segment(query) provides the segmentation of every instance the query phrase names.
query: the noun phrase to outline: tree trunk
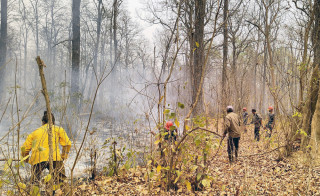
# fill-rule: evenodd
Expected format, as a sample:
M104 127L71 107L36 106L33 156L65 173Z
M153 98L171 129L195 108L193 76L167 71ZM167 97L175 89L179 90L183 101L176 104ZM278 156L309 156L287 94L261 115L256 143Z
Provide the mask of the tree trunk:
M0 86L0 103L5 96L5 78L6 64L7 46L7 0L1 0L1 23L0 42L0 79L1 77Z
M119 9L119 4L118 0L114 0L113 9L113 15L114 13L113 20L113 35L114 51L114 64L116 64L118 56L117 51L118 53L118 49L117 32L117 21Z
M305 31L303 39L303 52L302 63L300 64L299 71L299 83L300 87L299 92L299 103L300 107L303 103L304 101L303 95L304 96L305 83L306 75L306 71L308 67L308 43L310 31L313 23L313 13L312 16L309 20L305 29Z
M241 111L242 101L242 95L239 90L239 87L241 90L242 83L240 86L237 84L240 84L237 76L237 63L238 57L236 43L237 36L234 34L231 39L232 47L232 73L231 75L234 86L233 89L233 97L232 102L234 105L234 109L237 111ZM230 98L229 101L231 101Z
M260 32L258 32L257 46L256 47L255 53L254 70L254 78L253 83L254 81L253 88L254 88L253 91L254 95L253 93L254 100L253 104L253 108L256 108L257 106L257 95L256 97L257 93L257 70L259 63L259 52L261 36Z
M319 71L318 66L316 66L313 71L312 76L310 82L310 84L308 98L306 101L303 113L304 114L303 117L302 130L307 133L308 136L310 136L311 132L311 123L315 109L318 97L319 85ZM302 146L306 147L309 141L310 140L306 137L303 137L302 140Z
M222 107L225 108L228 103L229 99L227 99L227 95L226 91L227 85L226 87L227 73L227 68L228 50L228 6L229 0L224 0L223 20L224 24L223 31L223 38L224 36L223 43L223 59L222 78L222 91L221 96L222 102Z
M114 107L115 106L116 98L114 93L113 92L117 89L119 92L118 86L118 82L117 71L118 73L117 66L118 56L117 52L118 52L117 32L117 20L119 9L119 0L113 0L113 5L112 9L113 11L111 19L110 34L110 47L111 53L110 51L112 66L114 67L112 71L111 77L111 81L110 86L111 84L110 91L111 89L110 96L110 103L111 107ZM113 61L112 58L112 52L114 53L113 57ZM112 44L113 42L113 46Z
M310 146L312 147L312 151L314 154L318 154L320 149L320 143L319 145L320 139L320 100L319 98L320 90L318 90L318 97L316 106L313 117L312 118L311 129L311 133Z
M30 1L32 5L34 11L35 23L35 28L36 34L35 34L36 50L36 56L39 56L39 13L38 15L39 0L36 0L34 5L32 2L33 1ZM37 78L37 72L34 72L35 75L34 80L34 87L36 90L38 81Z
M265 102L266 98L266 89L265 91L266 85L266 76L267 78L266 71L267 65L268 53L266 43L266 41L264 41L264 53L263 70L263 75L262 86L260 102L259 107L261 115L262 114L266 113L264 112L265 110L263 109L264 107Z
M96 76L95 73L98 73L98 55L99 47L101 32L102 13L102 7L101 9L102 4L102 0L99 0L98 5L98 10L97 27L96 42L94 50L93 63L93 69L91 74L91 78L89 82L88 98L90 99L90 96L91 98L93 92L94 86L96 80ZM101 94L101 91L98 93ZM89 75L88 76L89 78Z
M192 1L185 1L186 13L185 20L186 20L185 24L188 34L189 47L189 51L185 54L189 54L188 55L186 58L188 63L187 64L189 67L189 77L191 82L190 86L192 86L193 88L194 80L194 68L193 64L194 58L194 50L195 46L194 37L194 31L193 33L194 27L193 29L194 24L193 20L194 10L194 5Z
M73 33L72 42L72 63L71 84L71 103L74 107L78 108L79 104L79 85L80 79L79 81L80 71L80 20L80 6L81 0L73 0L72 7L72 35Z
M194 103L197 97L198 88L201 92L199 97L198 98L198 102L194 110L193 114L196 115L203 113L203 97L202 99L203 93L203 87L201 84L202 68L204 65L204 21L206 13L206 0L196 0L195 3L195 30L194 39L196 44L196 48L194 52L194 61L193 66L194 74L193 72L194 82L192 88L192 102Z
M27 85L27 61L28 63L27 57L28 41L28 29L26 24L25 26L25 30L24 45L24 69L25 67L24 72L24 84ZM25 91L27 90L26 88Z
M124 23L126 24L124 24L125 28L124 26L125 32L125 65L126 71L128 71L129 65L129 45L130 47L129 38L129 28L128 30L129 17L125 19Z
M309 96L304 109L303 127L303 131L305 131L312 139L310 144L313 145L315 144L315 141L319 141L319 135L320 131L319 126L319 119L320 109L318 97L319 91L319 79L320 75L319 73L320 51L320 0L314 0L314 19L313 40L312 40L314 51L314 59L313 66L314 68L311 80L309 92ZM302 146L306 146L309 142L307 137L304 137L302 141Z

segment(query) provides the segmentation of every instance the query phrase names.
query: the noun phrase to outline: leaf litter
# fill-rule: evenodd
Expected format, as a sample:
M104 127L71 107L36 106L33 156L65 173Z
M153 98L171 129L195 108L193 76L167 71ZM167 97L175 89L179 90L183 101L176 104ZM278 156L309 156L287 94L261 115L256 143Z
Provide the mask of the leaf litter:
M269 141L261 137L261 141L257 142L253 140L253 133L250 132L242 135L240 142L239 155L238 161L229 165L226 149L226 145L224 144L218 155L209 164L208 175L213 177L211 183L206 180L207 187L201 191L187 190L190 189L190 184L177 181L178 189L167 191L161 186L161 182L153 181L149 182L146 178L147 173L147 169L143 167L132 168L123 172L119 177L109 177L101 176L94 181L90 182L85 182L76 189L75 195L171 195L320 195L320 168L319 164L311 164L302 151L295 152L292 156L285 158L279 160L279 151L276 150L269 153L263 153L280 145L266 145ZM159 166L156 170L160 170Z

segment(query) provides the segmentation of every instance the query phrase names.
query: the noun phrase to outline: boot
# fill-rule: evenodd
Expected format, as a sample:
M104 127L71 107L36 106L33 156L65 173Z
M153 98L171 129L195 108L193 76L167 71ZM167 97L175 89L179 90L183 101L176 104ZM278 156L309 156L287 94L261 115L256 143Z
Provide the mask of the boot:
M236 149L235 154L235 161L238 161L238 151Z
M232 163L233 161L233 156L231 155L229 155L229 163Z

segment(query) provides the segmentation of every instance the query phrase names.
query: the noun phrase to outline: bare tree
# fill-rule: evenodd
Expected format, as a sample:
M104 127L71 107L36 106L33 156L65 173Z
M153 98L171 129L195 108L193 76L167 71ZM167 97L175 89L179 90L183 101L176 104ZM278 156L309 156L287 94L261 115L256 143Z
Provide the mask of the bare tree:
M302 127L305 132L312 137L311 142L312 146L318 150L318 145L320 132L319 127L320 112L319 89L319 76L320 48L320 0L314 0L314 22L312 39L314 54L313 69L312 78L311 76L309 91L304 110L304 114L303 125ZM302 143L305 147L309 142L308 137L305 137Z
M228 23L229 5L229 0L224 0L223 17L224 26L223 27L223 56L222 75L222 88L221 86L222 92L221 94L222 104L223 109L226 105L228 101L227 98L226 88L227 78L227 69L228 51Z
M71 85L71 104L72 104L76 107L78 107L79 103L79 89L80 61L80 6L81 0L73 0L72 5L72 30L73 34L72 41L72 64Z
M3 98L5 94L5 77L6 65L7 47L7 19L8 21L7 15L8 17L7 5L8 1L6 0L1 0L1 23L0 42L0 76L1 80L0 85L0 103Z
M232 48L231 70L230 82L232 86L233 92L232 90L233 96L232 103L234 103L236 111L240 111L241 107L245 107L243 83L244 82L243 78L246 74L248 65L241 66L241 62L239 62L239 58L240 54L244 53L247 49L253 42L251 35L252 28L245 25L244 20L246 16L246 12L244 8L234 12L233 15L228 19L229 23L228 34ZM247 6L245 3L243 7Z
M193 114L196 115L202 114L204 110L203 105L203 101L202 96L203 96L201 83L202 69L203 65L204 66L204 33L205 19L206 13L206 0L199 0L195 1L195 28L194 39L196 46L196 48L194 52L194 60L192 68L192 78L193 76L192 85L192 103L194 103L197 97L197 93L199 88L200 90L200 96L198 99L198 103L195 108Z
M254 19L256 21L247 21L256 27L264 36L264 53L263 74L262 72L263 78L263 88L261 96L261 102L260 107L261 111L266 111L262 109L266 101L265 100L264 86L267 82L269 89L270 93L273 97L275 107L275 111L279 113L279 107L277 98L279 89L276 85L275 66L273 55L273 51L272 44L276 39L277 33L279 29L279 18L281 15L281 11L283 7L280 0L272 1L263 0L261 1L256 1L256 3L259 7L259 11L263 13L261 19L259 19L263 21L258 21ZM267 78L267 71L269 72L270 78Z

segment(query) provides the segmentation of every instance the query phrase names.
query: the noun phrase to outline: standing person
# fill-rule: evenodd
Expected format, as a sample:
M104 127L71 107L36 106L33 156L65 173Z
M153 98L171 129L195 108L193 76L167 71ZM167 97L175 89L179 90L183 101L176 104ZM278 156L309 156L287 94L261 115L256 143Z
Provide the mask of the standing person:
M39 184L41 174L44 169L49 169L49 156L48 131L49 127L48 122L48 116L47 111L45 111L42 120L42 126L37 129L30 134L28 136L25 142L21 148L23 158L24 157L28 156L31 151L32 153L30 159L28 157L27 161L32 165L31 178L31 183L35 184ZM53 178L55 182L62 182L66 178L65 174L65 170L63 162L67 157L71 147L71 142L68 137L64 129L55 125L55 119L53 114L51 114L53 126L52 127L52 134L53 136L52 140L53 144ZM59 142L62 147L62 152L60 155Z
M172 141L172 137L175 142L177 138L177 130L176 130L172 121L167 121L165 127L166 132L167 132L169 133L165 135L165 140L169 140L169 138L171 142ZM170 134L171 131L171 136ZM171 128L172 127L174 128Z
M252 109L252 112L253 116L251 124L254 124L254 137L256 141L259 141L260 137L259 132L260 132L260 128L262 124L262 117L261 119L260 115L257 114L256 109Z
M242 115L243 119L243 124L246 125L247 125L248 117L248 113L246 108L244 106Z
M273 112L273 108L274 107L270 106L268 108L269 113L268 116L268 122L265 127L265 128L269 129L267 131L267 137L269 137L270 139L272 132L272 131L275 125L275 114Z
M225 128L223 136L224 138L228 132L228 146L227 150L228 152L229 162L231 163L234 161L233 156L233 150L235 153L235 160L237 160L238 156L239 142L241 134L241 121L240 116L233 112L233 108L232 106L228 106L227 109L227 115L225 118Z
M247 108L244 107L243 109L242 118L244 127L244 131L247 132L246 126L248 122L248 115Z

